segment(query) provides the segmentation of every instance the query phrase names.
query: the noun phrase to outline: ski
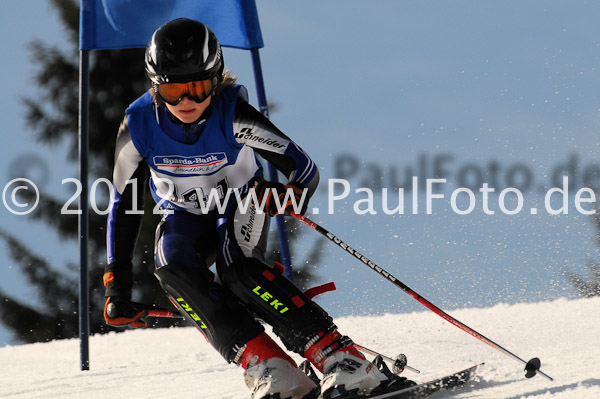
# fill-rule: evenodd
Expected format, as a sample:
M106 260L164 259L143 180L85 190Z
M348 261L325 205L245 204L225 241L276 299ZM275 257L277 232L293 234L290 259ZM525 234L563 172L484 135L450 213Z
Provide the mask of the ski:
M484 363L479 364L449 375L437 379L400 390L368 396L362 398L369 399L413 399L424 398L438 391L455 388L463 385L471 379L475 373L478 367L482 366Z
M386 392L379 392L369 395L362 395L355 393L347 392L343 390L339 391L336 389L327 396L333 399L420 399L425 398L439 391L452 389L462 386L472 378L478 368L485 363L481 363L449 375L423 383L414 385L401 389L397 389ZM304 361L299 367L317 386L320 384L319 378L308 361ZM374 361L374 365L380 369L385 375L392 375L380 355ZM396 382L392 382L386 389L391 389L393 385L399 383L405 385L407 381L404 377L397 377ZM312 398L316 398L319 392L310 393L305 399Z

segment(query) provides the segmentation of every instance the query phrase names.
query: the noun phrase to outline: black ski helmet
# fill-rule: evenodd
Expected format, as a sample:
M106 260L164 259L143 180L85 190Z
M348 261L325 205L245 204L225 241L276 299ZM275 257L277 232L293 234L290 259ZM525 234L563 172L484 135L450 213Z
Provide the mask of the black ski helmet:
M213 92L222 78L224 65L221 47L214 33L203 23L185 18L178 18L162 25L154 33L145 51L145 67L146 73L154 88L163 83L178 83L196 80L212 80Z

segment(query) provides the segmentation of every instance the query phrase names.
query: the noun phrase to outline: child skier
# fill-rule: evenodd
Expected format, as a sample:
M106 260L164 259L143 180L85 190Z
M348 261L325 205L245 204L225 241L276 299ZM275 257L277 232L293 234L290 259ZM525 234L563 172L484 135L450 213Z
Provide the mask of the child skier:
M145 54L146 72L153 88L129 106L117 137L113 180L115 195L108 221L107 244L108 259L104 279L106 301L104 316L107 323L116 326L145 327L145 311L130 301L133 282L132 257L141 223L141 215L127 211L143 209L144 183L149 177L151 193L164 213L157 229L155 251L156 275L164 289L183 315L203 332L210 343L227 361L243 366L246 384L252 389L252 398L328 398L353 392L365 395L385 389L399 381L380 370L355 349L350 338L339 333L330 316L275 268L265 264L264 259L270 216L291 211L301 202L304 210L319 181L318 169L305 152L248 103L246 90L225 71L221 47L212 31L201 22L180 18L164 24L154 32ZM266 334L255 316L270 324L287 349L303 356L324 375L319 385L299 369L290 356ZM270 162L290 180L285 184L263 180L263 171L256 154ZM254 190L254 206L244 207L242 200ZM226 209L219 209L217 198L223 202L234 189L239 195L228 198ZM208 268L215 262L218 280Z

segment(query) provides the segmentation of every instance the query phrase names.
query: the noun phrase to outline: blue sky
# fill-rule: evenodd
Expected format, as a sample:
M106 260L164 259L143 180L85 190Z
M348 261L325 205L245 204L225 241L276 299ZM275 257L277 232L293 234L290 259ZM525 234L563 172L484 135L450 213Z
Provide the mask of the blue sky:
M593 171L599 161L600 100L599 96L600 6L597 2L526 1L457 1L453 2L377 1L280 2L257 0L265 47L261 54L268 99L278 105L271 119L308 151L320 167L323 185L311 204L321 210L313 218L437 305L447 309L468 306L485 306L500 302L521 302L575 295L563 276L567 269L585 274L587 261L599 257L592 220L573 209L574 192L568 197L571 204L569 215L548 215L542 208L553 174L573 159L572 176L581 188L586 171ZM9 145L0 146L0 189L25 165L30 167L30 175L41 187L67 200L73 187L60 185L63 178L76 176L76 167L66 162L64 146L49 148L38 144L23 123L24 108L15 98L35 94L33 67L25 45L36 37L54 45L66 39L55 12L41 2L37 9L22 2L8 2L2 15L2 53L11 55L2 67L4 134ZM323 263L316 268L323 281L335 280L339 291L325 295L320 302L334 314L400 312L420 309L417 303L340 250L328 244ZM379 186L392 188L408 170L431 168L434 159L443 159L449 182L442 188L446 198L434 203L434 214L425 214L425 201L420 197L418 215L410 214L411 198L407 193L405 215L383 215ZM525 210L516 215L484 214L481 194L476 194L477 206L470 215L456 215L449 203L450 194L461 183L490 178L493 173L501 184L522 182L525 175L532 186L523 196ZM11 214L0 204L3 224L58 266L77 258L77 245L59 240L50 230ZM327 214L327 181L339 171L343 155L358 166L348 178L352 195L336 203L335 214ZM25 285L1 244L0 288L35 302L35 293ZM226 48L225 62L249 89L252 103L257 104L249 53ZM364 185L375 188L376 215L356 215L352 206L366 196L353 191ZM308 250L315 233L307 229L299 252ZM49 168L38 169L30 156L40 157ZM0 345L10 341L0 333ZM497 193L490 197L490 202L498 201ZM530 207L541 209L532 216Z

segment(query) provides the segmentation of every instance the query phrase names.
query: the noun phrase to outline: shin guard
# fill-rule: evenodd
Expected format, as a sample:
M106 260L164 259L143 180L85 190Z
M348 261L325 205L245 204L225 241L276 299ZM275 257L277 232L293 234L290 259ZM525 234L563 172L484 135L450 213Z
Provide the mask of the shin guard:
M230 264L223 278L224 284L251 310L273 327L274 333L278 335L288 349L300 354L304 353L308 340L316 334L323 331L333 331L335 327L331 317L318 305L310 299L295 285L276 270L255 259L246 258Z
M264 329L247 310L242 307L234 296L223 287L213 281L213 274L208 269L200 268L192 268L176 265L167 265L155 270L155 274L163 288L185 318L201 331L209 342L228 362L232 361L239 350L245 343L258 336Z

